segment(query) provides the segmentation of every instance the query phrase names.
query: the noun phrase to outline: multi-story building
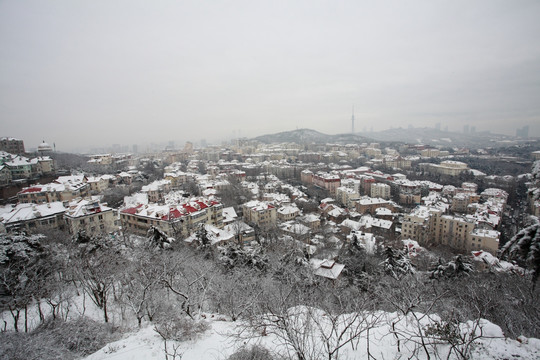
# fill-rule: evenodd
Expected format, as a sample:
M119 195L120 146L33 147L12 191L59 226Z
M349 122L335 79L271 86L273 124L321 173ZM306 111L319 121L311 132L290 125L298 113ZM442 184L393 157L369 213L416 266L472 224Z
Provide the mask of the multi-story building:
M38 172L38 163L37 159L29 159L22 156L18 156L4 163L6 164L11 171L12 179L14 180L23 179L27 179L32 178L37 176Z
M360 199L360 194L353 189L346 187L342 186L336 189L336 200L342 204L343 205L349 208L353 208L357 205L356 204Z
M464 251L478 250L482 249L493 254L497 253L500 233L497 231L481 228L472 216L457 216L443 215L441 209L423 206L419 206L409 214L405 216L402 225L402 239L414 239L423 245L446 245Z
M375 183L371 185L371 197L374 198L380 198L388 200L391 196L391 190L390 185L381 183Z
M91 236L113 232L120 230L120 224L116 210L113 209L100 204L99 200L95 198L89 198L85 199L81 199L70 202L68 210L64 213L64 218L68 229L71 234L76 234L83 230L87 235Z
M123 231L145 236L152 226L158 227L168 235L173 237L180 236L187 236L192 232L198 229L200 224L208 224L213 225L219 228L223 228L222 204L216 201L209 201L202 198L192 198L180 204L174 205L159 205L153 204L143 205L141 204L134 207L125 208L120 211L120 218Z
M451 209L455 212L465 213L468 211L468 207L471 202L471 197L466 193L457 193L452 199Z
M63 217L66 210L62 202L52 202L44 204L19 204L14 207L8 207L0 208L0 221L7 231L19 231L23 230L31 232L38 232L47 229L61 229L65 226Z
M500 232L494 230L476 229L471 232L469 242L467 243L468 247L467 251L484 250L492 254L496 254L499 248L499 244Z
M33 203L37 204L49 202L62 201L70 201L78 197L87 197L90 187L85 176L79 175L81 176L63 176L51 183L43 185L37 184L30 187L24 188L17 194L18 199L20 203Z
M171 191L171 181L164 179L155 181L150 184L143 186L141 190L143 193L147 193L149 202L156 203L160 202L164 200L164 195Z
M377 208L383 207L392 210L390 211L395 211L396 207L395 203L391 201L379 198L373 198L365 196L361 198L357 201L356 206L357 211L361 214L365 214L367 213L371 214L375 214Z
M313 182L313 176L314 176L313 172L307 169L301 172L301 181L304 183L308 184L312 184Z
M12 177L10 169L6 166L4 165L0 165L0 185L6 185L10 183L12 179Z
M5 151L12 154L24 154L25 152L24 144L23 140L18 139L9 137L3 137L1 138L0 139L0 151Z
M298 207L294 204L285 204L280 207L277 211L277 218L281 221L283 222L295 219L300 213L300 211Z
M256 224L261 227L268 227L276 224L277 220L277 209L273 204L266 202L254 200L243 204L242 207L243 212L243 216L246 221L250 223Z
M428 163L420 164L420 167L429 172L441 174L441 175L456 176L460 175L462 173L470 170L467 164L462 162L450 160L446 160L441 162L440 164L434 164Z
M384 165L391 168L410 169L412 164L412 163L411 159L402 157L400 156L384 156L383 161Z
M354 191L356 193L360 193L360 190L361 182L359 179L351 178L346 178L341 180L341 187L345 187L350 189Z
M87 182L89 186L89 189L91 193L100 193L102 192L109 187L110 183L109 178L105 176L100 176L98 177L89 177L87 178Z
M335 174L326 173L322 172L319 172L313 175L313 183L314 185L327 190L332 194L335 194L338 187L340 186L341 180L339 176Z
M423 157L431 158L432 157L438 157L440 153L440 151L439 149L431 148L428 148L420 150L420 155Z
M41 156L37 158L38 166L38 172L41 174L52 174L55 172L56 168L54 160L51 157L47 156Z

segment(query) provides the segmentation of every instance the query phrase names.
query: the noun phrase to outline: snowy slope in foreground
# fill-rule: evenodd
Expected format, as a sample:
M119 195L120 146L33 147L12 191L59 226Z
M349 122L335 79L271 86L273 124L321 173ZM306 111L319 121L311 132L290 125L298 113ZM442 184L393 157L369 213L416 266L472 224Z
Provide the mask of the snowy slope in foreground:
M362 321L380 320L369 332L369 347L371 354L377 359L416 358L425 359L426 355L420 343L416 324L420 323L424 326L435 323L437 316L429 319L421 314L399 317L394 313L379 313L366 315ZM475 340L470 359L540 359L540 340L531 338L520 338L520 341L505 338L499 327L485 320L474 323L460 324L463 332L471 331L472 326L479 325L483 339ZM235 327L238 323L223 321L210 321L208 330L199 336L198 340L177 343L182 360L225 359L246 343L231 336L235 331ZM87 360L161 360L165 358L162 340L152 327L147 327L123 339L109 344L99 351L85 358ZM291 325L298 330L312 329L311 335L303 338L312 355L324 348L321 336L332 334L329 323L324 320L325 316L317 317L316 323L305 324L307 317L300 313ZM269 331L267 335L250 339L248 344L259 344L286 358L293 358L293 353L279 337ZM339 359L367 359L367 332L363 331L354 348L348 343L339 350ZM427 345L432 358L446 358L450 350L449 344ZM451 359L457 358L453 352ZM425 339L429 342L436 343L429 339ZM172 342L168 342L170 350ZM421 322L416 321L420 316ZM475 332L479 334L478 327Z

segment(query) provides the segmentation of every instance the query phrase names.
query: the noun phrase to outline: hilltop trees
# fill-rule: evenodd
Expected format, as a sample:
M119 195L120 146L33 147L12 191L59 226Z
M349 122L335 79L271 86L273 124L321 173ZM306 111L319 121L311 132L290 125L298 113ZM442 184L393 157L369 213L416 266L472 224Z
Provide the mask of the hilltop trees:
M28 306L33 302L45 296L50 289L47 283L53 276L55 266L50 253L40 242L42 235L2 234L0 238L0 269L1 273L0 284L0 297L2 310L7 308L13 317L14 331L19 332L19 321L22 310L24 313L24 331L28 332L28 318L27 314Z
M532 224L521 230L505 245L501 251L500 257L516 261L521 265L532 270L532 278L533 286L535 286L540 276L540 221L535 217L531 217Z

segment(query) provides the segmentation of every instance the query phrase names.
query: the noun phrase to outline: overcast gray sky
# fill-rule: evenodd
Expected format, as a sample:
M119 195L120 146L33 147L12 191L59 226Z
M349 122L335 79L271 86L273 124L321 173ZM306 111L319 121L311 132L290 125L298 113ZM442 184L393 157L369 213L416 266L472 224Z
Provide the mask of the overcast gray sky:
M4 1L0 2L0 135L22 138L28 148L36 146L43 139L64 150L116 143L125 144L206 139L210 142L234 135L253 136L305 127L332 134L350 131L351 106L356 106L356 129L371 128L378 130L401 126L432 127L438 122L452 130L462 130L464 123L482 130L513 134L518 126L530 125L530 136L540 136L540 1L358 1L114 1Z

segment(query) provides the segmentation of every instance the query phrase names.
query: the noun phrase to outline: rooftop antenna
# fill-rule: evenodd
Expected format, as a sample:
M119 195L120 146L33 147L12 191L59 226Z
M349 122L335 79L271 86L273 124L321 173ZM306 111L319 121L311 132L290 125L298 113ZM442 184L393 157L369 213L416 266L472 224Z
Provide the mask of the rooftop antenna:
M354 115L354 104L352 107L352 120L351 118L352 124L352 134L356 133L355 132L354 123L355 122Z

